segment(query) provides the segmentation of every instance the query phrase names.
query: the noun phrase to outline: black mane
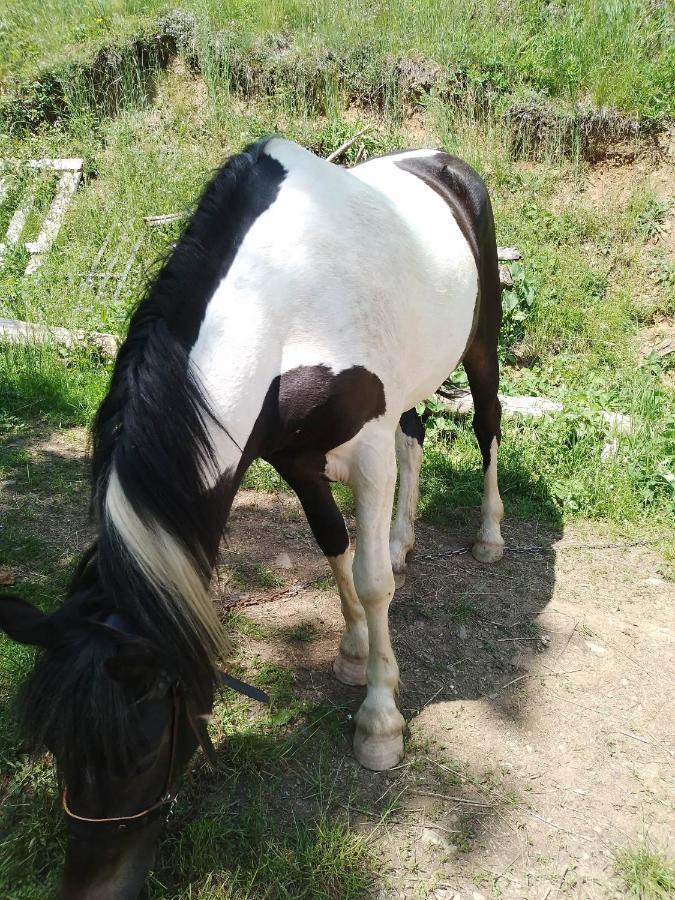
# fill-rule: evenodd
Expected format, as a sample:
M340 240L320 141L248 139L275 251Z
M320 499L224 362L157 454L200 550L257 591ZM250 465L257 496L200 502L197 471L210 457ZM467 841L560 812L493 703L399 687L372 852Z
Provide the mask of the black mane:
M103 628L77 632L68 640L42 653L31 675L19 695L19 717L22 728L34 749L46 745L58 761L60 773L72 788L98 768L107 771L126 771L137 748L140 721L126 689L108 676L105 670L105 660L116 653L116 641ZM85 593L74 604L71 600L63 609L67 616L89 615L96 606L96 598Z
M227 513L228 486L222 477L213 489L203 488L203 471L215 462L208 427L215 421L188 359L210 299L227 271L250 225L274 201L285 172L278 162L264 154L265 139L228 160L207 185L180 239L131 317L128 334L118 354L107 395L101 404L92 427L92 509L98 524L98 537L76 570L64 609L83 616L92 605L127 616L142 637L161 650L171 671L199 703L214 686L214 666L222 645L177 602L172 602L146 578L106 512L106 497L113 472L132 510L143 523L155 523L181 547L206 591ZM107 676L102 661L111 652L104 635L73 641L41 655L25 688L21 705L24 727L36 743L46 740L61 759L72 753L88 756L89 764L107 747L112 756L127 752L124 735L131 732L123 690Z

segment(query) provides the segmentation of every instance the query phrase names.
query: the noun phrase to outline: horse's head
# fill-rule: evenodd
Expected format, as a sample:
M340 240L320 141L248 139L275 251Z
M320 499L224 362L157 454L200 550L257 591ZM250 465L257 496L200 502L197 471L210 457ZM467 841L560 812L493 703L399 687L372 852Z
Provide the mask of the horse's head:
M71 602L50 616L18 598L5 596L0 599L0 627L14 640L43 650L20 697L19 713L31 742L48 747L55 757L62 787L62 802L69 834L60 895L67 900L129 900L138 896L153 861L160 831L171 810L180 777L198 744L212 751L205 722L213 701L212 683L203 684L198 701L171 671L158 648L138 634L125 617L85 604Z

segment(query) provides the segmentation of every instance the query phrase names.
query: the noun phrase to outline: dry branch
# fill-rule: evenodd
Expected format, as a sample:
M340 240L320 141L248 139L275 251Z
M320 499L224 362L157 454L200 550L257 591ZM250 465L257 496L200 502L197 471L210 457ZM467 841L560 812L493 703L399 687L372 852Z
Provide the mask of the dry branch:
M365 132L369 130L370 126L366 126L351 137L325 158L327 162L333 162L341 157Z
M164 226L162 225L169 224L184 219L189 214L186 212L178 212L176 213L172 213L166 214L145 216L143 220L145 224L151 227Z
M518 414L536 418L540 418L549 413L559 413L563 411L563 403L543 397L533 396L511 396L499 395L502 411L507 418ZM474 407L473 398L469 390L457 389L449 393L441 389L437 394L448 411L460 415L467 415L473 412ZM632 421L630 416L620 413L602 410L600 414L611 432L618 434L629 434L632 427Z

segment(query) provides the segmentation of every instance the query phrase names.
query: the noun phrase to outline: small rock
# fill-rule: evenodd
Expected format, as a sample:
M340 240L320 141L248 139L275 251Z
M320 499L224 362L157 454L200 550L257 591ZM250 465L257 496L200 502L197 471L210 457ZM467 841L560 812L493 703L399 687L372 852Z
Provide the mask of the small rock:
M468 635L467 627L463 624L460 624L457 629L457 633L460 640L466 640Z
M273 563L274 567L279 568L285 570L291 570L293 567L292 560L287 552L281 552L275 559Z
M435 846L442 846L446 843L439 832L429 827L425 827L422 832L421 839L424 844Z
M662 578L654 576L645 579L641 582L647 586L654 586L654 587L662 585L664 583Z
M16 584L16 578L14 574L8 569L4 567L0 567L0 585L5 586L10 586Z
M596 655L601 656L606 654L606 648L592 642L586 640L586 646L592 653Z

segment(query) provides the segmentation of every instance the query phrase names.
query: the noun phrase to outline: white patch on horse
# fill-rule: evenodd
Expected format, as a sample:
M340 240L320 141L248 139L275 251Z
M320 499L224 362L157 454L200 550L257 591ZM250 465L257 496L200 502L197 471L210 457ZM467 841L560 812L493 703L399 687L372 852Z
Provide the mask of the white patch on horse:
M396 432L396 454L399 465L399 486L396 515L390 534L390 555L394 574L403 574L406 570L406 557L413 547L415 540L414 524L416 516L419 491L419 476L423 454L423 448L417 439L405 434L398 425Z
M346 626L333 667L336 677L342 682L349 685L365 685L369 650L368 629L364 610L355 589L352 569L354 552L349 547L343 554L328 558L339 592L342 611Z
M287 169L276 200L251 225L228 271L209 302L190 360L199 372L212 410L239 446L214 426L210 431L221 473L237 465L273 378L299 366L324 365L335 374L358 364L378 376L384 385L387 410L397 417L430 394L460 359L470 335L477 296L478 276L472 252L446 203L417 177L398 168L395 163L411 154L397 154L348 170L329 164L287 140L271 139L264 151ZM432 155L433 151L417 151L416 156Z
M481 508L481 523L472 552L475 558L482 562L496 562L503 557L504 541L501 533L500 524L504 515L504 508L500 495L498 486L497 467L498 444L497 439L493 438L490 449L490 462L484 477L484 490Z
M223 630L208 594L208 585L205 581L199 564L185 546L153 521L143 521L137 514L128 500L114 467L109 476L105 504L105 512L128 552L151 587L157 594L165 599L167 612L179 627L186 618L194 625L197 632L205 635L217 646L225 650L227 645Z

